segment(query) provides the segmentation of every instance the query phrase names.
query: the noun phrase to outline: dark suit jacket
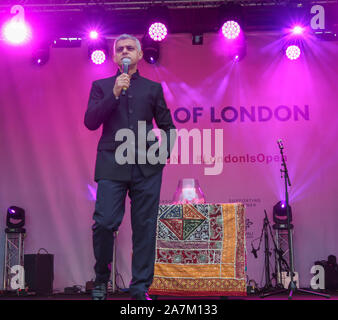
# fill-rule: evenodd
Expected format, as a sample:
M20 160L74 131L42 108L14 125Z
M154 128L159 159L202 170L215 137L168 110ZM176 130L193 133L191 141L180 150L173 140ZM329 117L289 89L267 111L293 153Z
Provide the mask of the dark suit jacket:
M88 104L85 115L84 122L86 127L90 130L96 130L103 124L102 135L98 144L95 171L95 181L102 179L108 179L122 181L128 181L131 177L131 164L125 164L121 165L116 162L115 155L115 149L125 141L115 141L115 135L118 130L127 128L133 131L135 135L136 151L138 147L138 121L146 121L146 134L153 129L153 118L158 127L166 132L167 142L168 158L170 155L170 129L175 129L170 112L165 101L161 84L150 80L140 76L138 71L132 75L130 85L125 95L121 94L118 100L114 97L113 90L115 82L117 76L121 74L119 70L114 77L93 81ZM144 164L138 164L144 176L149 176L154 174L163 169L164 164L157 164L153 165L148 162ZM146 143L147 150L156 141ZM137 150L135 158L137 164L138 159Z

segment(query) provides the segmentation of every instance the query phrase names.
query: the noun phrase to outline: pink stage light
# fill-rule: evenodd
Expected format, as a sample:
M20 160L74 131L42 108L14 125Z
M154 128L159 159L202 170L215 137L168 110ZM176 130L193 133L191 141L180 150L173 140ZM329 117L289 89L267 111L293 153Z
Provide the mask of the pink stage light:
M289 45L286 50L286 54L287 58L291 60L295 60L298 59L301 53L300 48L296 45Z
M233 39L237 38L240 32L240 27L238 23L234 21L228 21L224 23L222 27L222 32L225 38L226 37L228 39Z
M99 65L105 62L106 58L105 52L102 50L97 50L93 51L91 55L91 59L93 63Z
M89 33L89 38L92 40L97 40L99 37L99 33L95 30L91 30Z
M162 41L166 37L168 32L166 26L162 23L157 22L152 24L149 29L149 36L155 41Z
M19 45L27 43L31 38L31 30L29 26L25 23L23 22L10 21L6 23L5 24L2 31L5 41L13 45Z
M292 33L295 35L300 35L304 32L304 28L298 25L296 25L296 26L292 28Z

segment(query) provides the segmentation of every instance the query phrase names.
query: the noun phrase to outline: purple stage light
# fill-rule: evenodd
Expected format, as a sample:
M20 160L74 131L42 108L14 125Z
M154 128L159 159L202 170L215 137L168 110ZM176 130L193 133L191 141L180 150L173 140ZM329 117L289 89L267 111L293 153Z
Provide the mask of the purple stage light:
M296 25L296 26L292 28L292 33L295 35L299 35L303 33L304 29L304 28L298 25Z
M237 38L240 32L240 27L238 23L234 21L228 21L224 23L222 27L222 32L225 38L226 37L228 39L233 39Z
M149 36L155 41L162 41L167 35L167 30L166 26L162 23L157 22L152 24L149 29Z
M94 51L93 51L91 55L91 59L93 63L98 65L104 63L105 59L106 61L106 56L103 50L96 50Z
M91 30L89 33L89 38L92 40L97 40L99 37L99 33L95 30Z
M287 47L286 51L286 55L290 60L294 60L298 59L301 53L300 48L296 45L291 45Z
M5 24L2 31L4 39L9 43L15 45L19 45L27 43L31 38L31 32L30 28L26 23L22 22L11 21L7 23L5 23Z

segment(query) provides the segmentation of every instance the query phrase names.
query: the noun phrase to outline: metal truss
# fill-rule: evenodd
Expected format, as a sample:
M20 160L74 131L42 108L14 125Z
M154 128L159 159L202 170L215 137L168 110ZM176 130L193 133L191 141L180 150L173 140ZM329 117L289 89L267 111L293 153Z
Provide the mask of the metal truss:
M310 12L307 8L315 4L325 4L328 8L327 31L336 33L338 22L338 0L320 0L316 1L310 0L249 0L217 1L207 0L203 1L169 0L155 0L151 1L137 0L120 0L116 1L98 0L2 0L0 6L0 24L8 19L11 6L16 4L22 5L32 21L42 21L47 25L40 28L50 30L50 24L55 28L58 35L70 34L71 37L77 37L77 31L85 24L87 19L93 21L98 17L106 30L106 36L122 33L141 34L145 32L147 23L147 9L157 5L167 6L171 22L170 27L170 33L189 33L196 32L203 33L214 32L219 29L219 17L223 11L218 9L222 4L229 5L234 4L241 7L240 13L243 23L243 29L247 32L273 31L279 30L291 12L302 11L310 17ZM33 19L40 16L42 19Z
M105 0L4 0L0 6L0 11L11 6L18 4L23 6L28 10L36 12L65 11L80 11L85 8L96 7L98 6L108 11L123 10L143 10L155 5L164 5L171 9L214 8L224 4L234 3L243 6L277 6L294 5L316 3L338 3L338 0L321 0L317 1L309 0L258 0L254 1L250 0L234 0L230 1L218 0L193 1L179 0L154 0L152 1L136 0L109 1Z
M3 290L8 291L13 290L11 284L12 276L12 268L15 266L20 266L24 267L24 241L25 233L19 232L6 232L5 246L5 250L3 280Z
M288 272L289 270L290 263L289 258L289 247L288 234L288 230L285 228L280 228L275 226L277 225L274 225L275 233L275 241L278 251L279 249L282 253L282 257L281 258L287 263L282 263L281 261L277 261L278 259L278 255L276 258L277 283L282 285L282 273L284 272ZM291 238L293 235L293 227L291 230Z

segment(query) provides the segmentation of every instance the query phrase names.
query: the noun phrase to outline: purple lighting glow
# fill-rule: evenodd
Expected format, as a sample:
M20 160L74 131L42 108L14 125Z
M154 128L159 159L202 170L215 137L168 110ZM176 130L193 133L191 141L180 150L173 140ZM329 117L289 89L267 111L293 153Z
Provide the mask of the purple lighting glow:
M291 45L287 47L286 51L286 55L290 60L294 60L298 59L301 53L300 48L298 46L294 45Z
M233 39L237 38L240 32L240 27L238 23L234 21L228 21L224 23L222 27L222 32L225 38L226 37L228 39Z
M105 59L106 61L106 56L104 52L105 51L100 50L96 50L94 51L93 51L91 55L91 59L93 63L98 65L104 63Z
M304 29L304 28L298 25L296 25L296 26L292 28L292 33L296 35L299 35L303 33Z
M27 43L31 38L31 32L30 27L26 24L22 22L10 21L3 26L3 28L2 32L5 40L9 43L13 45L19 45Z
M281 200L280 205L282 209L286 208L286 201L285 200Z
M162 41L167 35L167 29L165 25L161 23L154 23L150 26L149 31L149 36L155 41Z
M89 38L92 40L97 40L99 37L99 35L97 31L95 30L93 30L89 32Z

